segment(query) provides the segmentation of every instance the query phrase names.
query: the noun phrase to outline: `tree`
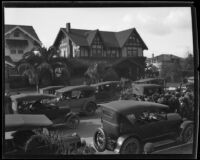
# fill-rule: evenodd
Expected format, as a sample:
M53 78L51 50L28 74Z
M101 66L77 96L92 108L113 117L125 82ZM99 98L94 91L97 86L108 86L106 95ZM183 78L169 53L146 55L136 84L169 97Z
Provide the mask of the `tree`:
M39 85L43 85L41 86L47 85L51 85L53 80L55 79L55 71L58 67L61 71L61 81L69 81L70 75L67 65L62 61L61 61L53 56L57 54L57 51L55 54L55 48L51 48L47 50L46 48L41 48L36 51L32 50L28 52L23 55L23 59L18 63L17 68L18 72L22 75L26 76L28 79L30 84L35 85L36 85L37 90L38 92Z
M103 76L103 80L106 81L115 81L120 80L120 79L117 73L113 68L110 68L106 70L104 75Z

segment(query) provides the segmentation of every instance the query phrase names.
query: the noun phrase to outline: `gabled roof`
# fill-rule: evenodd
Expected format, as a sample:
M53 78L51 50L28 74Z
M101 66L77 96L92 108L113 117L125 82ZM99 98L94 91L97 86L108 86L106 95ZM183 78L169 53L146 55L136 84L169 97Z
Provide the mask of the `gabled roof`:
M127 40L133 31L136 34L142 43L144 49L148 49L146 45L137 32L135 28L133 28L126 30L118 32L103 31L97 30L92 30L74 29L70 29L70 32L68 33L65 28L61 28L58 34L59 36L60 31L62 31L67 35L69 36L72 41L78 45L83 46L90 46L97 33L99 33L99 35L103 42L104 46L109 47L122 48ZM56 41L58 36L57 36L55 41L54 43L54 45Z
M38 42L40 42L41 44L41 42L33 27L32 26L20 25L10 25L6 24L4 30L5 28L5 35L13 31L18 28L22 30L23 31L24 31L29 34L29 36Z

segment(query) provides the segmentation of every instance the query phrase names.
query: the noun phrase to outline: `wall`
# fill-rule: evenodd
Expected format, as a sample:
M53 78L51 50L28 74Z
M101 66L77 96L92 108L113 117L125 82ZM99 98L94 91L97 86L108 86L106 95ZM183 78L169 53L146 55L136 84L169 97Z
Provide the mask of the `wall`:
M13 59L12 60L16 62L20 60L20 58L21 60L24 53L25 53L31 50L36 47L38 47L34 45L34 40L33 40L28 36L22 32L20 30L19 33L19 37L14 37L14 32L11 33L6 35L5 38L6 41L6 39L15 39L26 40L28 41L28 45L24 47L12 47L7 45L6 42L5 40L5 44L5 55L7 56L9 56ZM10 48L11 50L11 48L17 50L21 49L23 50L23 54L20 54L16 53L17 54L11 54Z

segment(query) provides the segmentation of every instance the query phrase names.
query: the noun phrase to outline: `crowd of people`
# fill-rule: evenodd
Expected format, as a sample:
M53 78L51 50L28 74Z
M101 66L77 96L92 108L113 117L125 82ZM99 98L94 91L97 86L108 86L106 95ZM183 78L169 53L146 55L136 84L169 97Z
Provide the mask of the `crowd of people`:
M121 95L120 99L130 99L138 101L145 101L158 103L168 105L169 107L168 113L179 113L182 117L190 119L193 119L194 109L194 95L193 91L189 90L187 90L184 92L179 89L177 89L173 91L163 91L162 95L156 92L150 96L144 95L138 95L129 93L131 92L130 90L125 93L123 92Z

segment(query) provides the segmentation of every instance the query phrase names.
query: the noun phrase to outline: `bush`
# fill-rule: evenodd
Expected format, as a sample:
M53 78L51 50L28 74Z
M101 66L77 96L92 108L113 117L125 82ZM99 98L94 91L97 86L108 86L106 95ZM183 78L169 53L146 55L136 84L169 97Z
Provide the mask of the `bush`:
M10 88L14 89L17 88L24 88L29 87L28 79L26 77L18 75L14 76L10 76L9 79Z
M120 79L117 73L113 68L109 68L109 70L108 68L103 76L103 80L106 81L115 81L120 80Z

